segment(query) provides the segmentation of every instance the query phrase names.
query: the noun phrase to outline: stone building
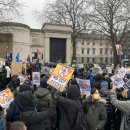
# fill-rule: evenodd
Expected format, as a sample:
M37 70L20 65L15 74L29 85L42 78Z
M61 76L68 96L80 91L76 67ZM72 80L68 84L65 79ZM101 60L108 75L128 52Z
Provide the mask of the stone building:
M77 61L80 63L113 63L113 54L112 47L111 47L109 38L103 35L93 33L91 34L81 34L79 37L77 47Z
M18 52L19 52L20 56L20 59L24 61L27 57L30 53L30 55L38 49L43 55L45 62L56 62L58 61L71 63L72 52L71 33L71 26L66 25L52 24L45 23L41 29L32 29L28 26L20 23L5 22L0 24L0 57L5 57L6 49L8 45L10 51L11 51L13 56L13 60L15 60L15 58ZM78 39L77 42L77 53L76 55L78 64L79 63L108 63L112 63L113 59L112 49L110 45L110 42L108 38L102 35L96 34L81 34Z

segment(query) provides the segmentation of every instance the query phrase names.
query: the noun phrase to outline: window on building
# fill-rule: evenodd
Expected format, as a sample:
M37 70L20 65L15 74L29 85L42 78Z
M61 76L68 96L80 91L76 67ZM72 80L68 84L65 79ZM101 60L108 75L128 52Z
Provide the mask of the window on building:
M95 63L95 58L93 58L93 63Z
M84 39L82 42L82 45L84 45Z
M84 63L84 57L82 57L82 63Z
M113 54L113 50L111 48L110 50L110 54Z
M102 42L100 42L100 46L102 46Z
M100 50L100 54L102 54L103 53L103 49L101 48Z
M89 58L87 58L87 63L89 63Z
M84 48L81 48L81 53L84 54Z
M110 58L110 62L113 63L113 58Z
M95 42L93 42L93 45L95 45Z
M87 41L87 45L90 45L89 41L88 43Z
M101 56L100 61L102 64L103 59Z
M105 62L107 65L108 61L108 58L106 57Z
M87 50L87 54L90 54L90 49L88 48Z
M95 54L95 48L92 49L92 54Z
M108 50L109 49L105 48L105 54L107 54Z

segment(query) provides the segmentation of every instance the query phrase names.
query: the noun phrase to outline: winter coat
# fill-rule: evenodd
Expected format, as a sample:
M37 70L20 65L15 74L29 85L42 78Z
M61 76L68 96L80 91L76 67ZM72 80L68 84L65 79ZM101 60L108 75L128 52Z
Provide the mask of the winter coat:
M36 112L36 111L35 107L33 103L33 98L35 98L31 95L25 93L21 93L17 95L15 99L16 104L18 105L20 112L20 117L23 122L24 120L25 125L26 125L28 130L44 130L44 128L42 124L42 121L55 115L57 113L53 110L55 109L55 105L54 103L50 103L50 106L48 110L44 112Z
M120 130L130 130L130 120L129 122L130 114L130 100L124 101L120 101L117 99L117 95L115 91L116 90L111 90L110 93L111 101L112 105L116 107L118 109L123 113L123 115L121 123Z
M48 110L50 103L51 101L52 103L52 97L50 91L46 88L39 87L35 93L35 94L38 99L40 103L41 109L41 111L45 111ZM51 129L52 123L51 122L51 118L47 118L49 119L43 121L43 125L45 129Z
M115 124L111 122L115 121L114 120L113 118L115 110L115 109L112 105L110 101L110 90L105 88L103 90L103 87L100 91L100 94L101 98L106 100L107 102L105 106L107 113L107 122L105 126L105 130L111 130L111 128L113 128Z
M100 103L102 102L95 101L97 102L92 102L92 100L90 96L83 104L84 104L84 110L87 127L86 130L95 130L97 128L98 130L102 130L105 126L107 119L107 115L104 104Z
M6 116L6 120L9 122L20 121L20 112L18 107L16 103L14 102L16 101L12 101L8 109L7 108Z
M8 109L7 108L6 116L6 120L9 122L20 121L20 111L18 105L14 102L16 101L12 101ZM34 98L33 102L35 107L37 111L40 111L40 105L38 99L34 97ZM30 92L32 91L28 91L24 93L32 95L34 95Z
M75 100L68 99L61 96L60 93L56 92L55 97L54 95L56 102L57 100L58 114L58 120L57 118L58 122L58 130L72 130L73 126L74 126L77 114L78 107L77 105L77 101Z

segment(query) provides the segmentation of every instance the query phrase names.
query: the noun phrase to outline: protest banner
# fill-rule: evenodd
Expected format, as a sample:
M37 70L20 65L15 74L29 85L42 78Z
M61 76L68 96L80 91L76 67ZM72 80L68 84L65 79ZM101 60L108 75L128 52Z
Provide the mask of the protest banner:
M123 79L127 71L124 67L122 67L118 69L118 73Z
M14 99L13 95L10 89L6 89L0 92L0 105L1 107L6 109L6 107L7 109L9 105Z
M34 85L40 85L40 72L32 72L32 81Z
M121 44L117 44L116 47L117 55L123 55L122 47Z
M23 64L21 63L16 62L12 62L11 65L11 74L14 75L18 75L22 72L22 68Z
M59 64L58 64L52 73L47 83L55 88L61 90L59 91L63 91L64 90L72 75L74 71L74 69L70 67Z
M112 74L112 67L106 67L108 74Z
M124 82L121 76L121 75L118 74L113 76L112 75L111 79L113 83L117 85L118 88L122 88L125 83Z
M86 95L86 97L90 96L91 89L90 80L87 80L76 78L76 80L80 88L81 95Z
M93 68L92 71L92 75L94 76L98 74L102 74L103 73L103 69L102 71L101 67L95 67L97 68Z
M130 89L130 80L128 80L125 85L127 86L127 89Z
M25 82L26 78L24 75L20 74L18 77L20 81L20 85L21 85Z

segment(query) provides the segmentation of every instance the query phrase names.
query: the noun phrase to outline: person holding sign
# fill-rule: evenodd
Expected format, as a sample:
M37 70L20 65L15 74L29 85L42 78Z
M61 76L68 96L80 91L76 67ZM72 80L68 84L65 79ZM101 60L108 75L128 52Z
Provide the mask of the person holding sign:
M105 126L107 119L107 115L105 107L105 105L100 102L100 98L101 100L98 89L96 88L92 88L91 91L91 96L88 98L83 102L84 106L84 111L86 119L87 126L86 130L102 130Z
M78 86L76 85L70 85L67 89L66 91L67 97L63 97L61 92L57 91L54 96L56 101L57 101L58 107L57 105L58 109L58 115L61 115L59 116L58 125L58 130L73 130L75 126L76 124L77 126L77 130L79 130L81 129L78 129L78 125L76 123L77 117L77 113L79 106L81 111L81 105L79 100L80 98L80 90ZM82 129L82 130L86 130L86 128ZM81 122L79 121L78 121L79 123Z
M119 87L115 84L113 84L112 90L110 92L111 101L112 105L122 112L123 115L121 123L120 130L130 130L130 100L122 101L121 101L117 99L117 96L116 89ZM122 92L122 96L126 97L125 91L123 94Z

